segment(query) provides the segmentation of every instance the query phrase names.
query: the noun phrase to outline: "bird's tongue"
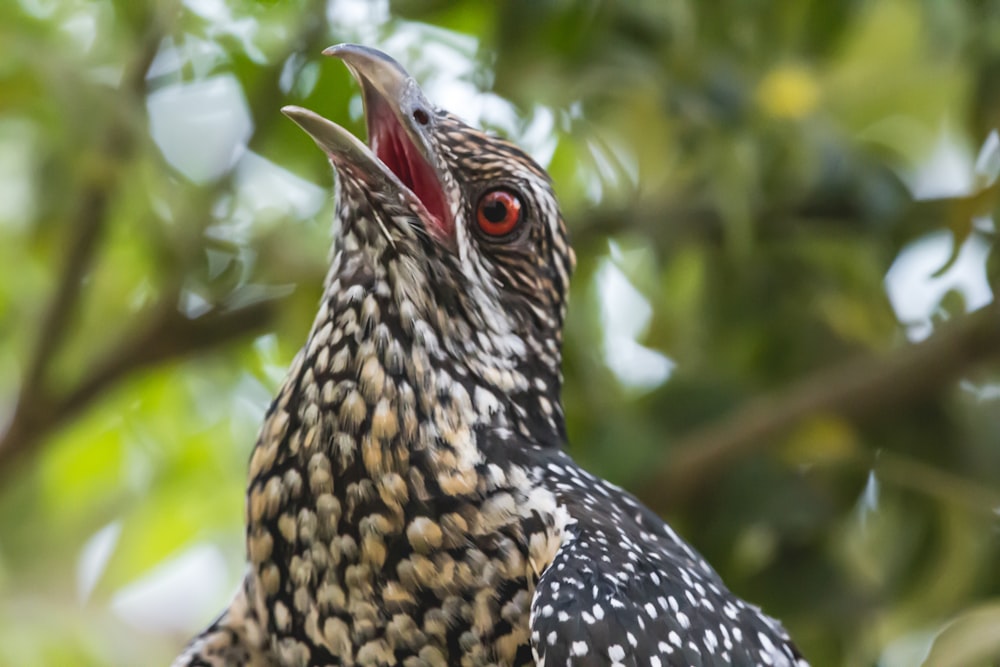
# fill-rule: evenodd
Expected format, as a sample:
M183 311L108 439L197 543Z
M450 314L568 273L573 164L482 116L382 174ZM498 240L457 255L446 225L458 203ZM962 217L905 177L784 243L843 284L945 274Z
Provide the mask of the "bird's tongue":
M394 113L380 105L369 118L369 138L372 151L422 203L432 218L427 222L435 227L434 231L449 237L452 231L450 217L440 182L435 172L411 141L397 119Z

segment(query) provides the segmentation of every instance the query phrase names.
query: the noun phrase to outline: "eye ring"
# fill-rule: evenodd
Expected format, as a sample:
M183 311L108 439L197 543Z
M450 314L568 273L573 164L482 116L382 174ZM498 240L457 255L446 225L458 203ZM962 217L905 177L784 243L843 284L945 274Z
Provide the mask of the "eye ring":
M522 220L524 207L520 196L515 192L506 188L497 188L488 191L481 196L477 205L476 214L476 219L479 230L488 237L498 239L509 236L518 226Z

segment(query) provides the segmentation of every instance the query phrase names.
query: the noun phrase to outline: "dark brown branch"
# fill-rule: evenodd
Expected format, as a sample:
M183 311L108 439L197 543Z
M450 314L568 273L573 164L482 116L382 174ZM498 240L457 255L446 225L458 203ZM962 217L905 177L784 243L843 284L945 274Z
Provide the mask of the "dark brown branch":
M779 440L781 436L810 416L832 414L856 421L867 420L939 390L981 362L1000 356L1000 307L995 303L959 319L925 341L905 347L886 357L865 357L822 371L774 395L754 400L732 414L686 437L676 444L642 490L643 499L656 507L662 508L681 503L720 472L741 459Z
M649 194L618 204L592 207L570 212L566 219L571 220L574 246L582 256L593 250L604 252L607 236L640 234L658 249L676 248L692 238L717 244L723 242L725 223L717 207L691 195L690 201L678 200L683 194L669 193L665 195ZM955 197L905 201L884 225L890 230L890 245L897 251L921 236L944 229L970 228L975 217L990 214L1000 205L1000 180L971 194ZM864 214L857 203L846 199L820 202L807 199L789 204L777 204L756 212L758 231L762 236L787 233L783 225L807 223L811 228L834 223L841 231L845 224L863 224ZM905 221L904 225L890 221Z
M19 404L7 429L0 437L0 478L14 470L18 461L37 443L71 420L126 376L167 360L192 355L261 331L273 323L278 310L276 301L259 302L237 310L227 311L215 310L195 319L188 319L177 310L172 300L164 300L157 311L122 341L109 347L77 386L64 395L35 394L30 402Z
M156 20L141 37L136 56L126 67L119 97L121 108L111 107L120 116L110 120L99 148L101 155L111 167L87 176L78 195L78 203L66 224L70 235L67 245L67 252L55 290L42 315L34 345L29 354L14 410L0 438L0 474L6 471L5 464L18 456L38 438L26 437L28 426L46 421L52 405L45 385L47 369L61 348L80 303L80 291L103 235L107 209L118 188L121 166L133 152L139 131L133 124L123 119L141 103L145 88L145 75L156 53L164 32L163 24Z
M67 253L55 291L43 314L38 333L22 381L20 396L29 398L41 393L47 367L61 346L79 304L80 287L91 266L95 252L103 235L108 205L117 190L120 167L128 158L135 146L137 129L130 123L112 119L99 149L102 157L112 168L88 176L78 197L79 202L66 226L70 234L67 245ZM163 34L161 29L152 26L143 37L137 56L130 64L124 76L121 96L130 110L142 102L141 98L145 88L145 75L154 57Z
M165 298L147 323L125 333L85 375L79 385L63 392L49 388L45 376L52 360L58 355L81 301L81 286L101 241L110 202L118 191L121 166L126 163L146 129L135 120L144 116L141 110L146 90L146 75L170 22L175 19L179 8L173 1L148 13L141 7L134 23L149 26L137 44L137 54L124 73L118 104L111 107L118 116L110 122L100 152L113 167L109 173L101 173L87 180L78 196L79 202L67 224L72 234L55 292L42 316L38 336L30 354L12 415L0 433L0 477L11 472L40 441L80 412L126 375L161 361L194 353L257 331L272 323L276 309L274 302L261 303L234 311L215 311L191 321L176 311L176 298ZM325 24L313 18L322 14L322 2L315 0L313 11L303 12L298 41L289 50L314 47L325 34ZM276 58L252 94L253 109L263 108L270 103L286 57ZM231 186L231 177L202 192L183 217L187 219L210 221L209 211L218 194ZM201 226L187 247L189 258L198 255ZM275 111L257 122L257 134L278 115Z
M80 202L68 225L71 235L68 240L67 253L54 295L46 307L21 385L21 395L29 398L40 394L46 370L51 360L56 354L68 330L78 304L80 288L84 277L89 271L104 225L105 215L110 193L104 183L92 183L85 187L79 198ZM114 127L109 133L108 144L121 144L124 140L119 129Z
M880 451L875 459L859 462L869 470L874 470L881 479L894 486L911 490L918 493L935 498L938 502L960 504L970 511L995 517L997 509L1000 505L1000 491L978 482L951 473L915 459L892 452Z

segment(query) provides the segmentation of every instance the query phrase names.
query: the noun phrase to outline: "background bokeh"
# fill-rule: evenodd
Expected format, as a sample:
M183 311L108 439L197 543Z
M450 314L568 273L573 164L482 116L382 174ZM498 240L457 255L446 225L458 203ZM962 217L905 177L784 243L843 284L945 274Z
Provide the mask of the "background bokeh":
M522 144L552 172L579 256L564 350L571 452L587 467L637 492L707 556L734 590L782 619L816 666L994 665L1000 658L1000 317L993 295L998 271L994 218L1000 189L1000 2L912 0L394 2L355 0L5 0L0 3L0 666L166 665L185 640L223 607L242 573L242 500L248 456L263 412L313 318L330 240L332 172L311 141L277 111L288 102L310 107L364 135L359 93L342 64L319 55L330 44L349 40L383 48L405 64L435 102Z

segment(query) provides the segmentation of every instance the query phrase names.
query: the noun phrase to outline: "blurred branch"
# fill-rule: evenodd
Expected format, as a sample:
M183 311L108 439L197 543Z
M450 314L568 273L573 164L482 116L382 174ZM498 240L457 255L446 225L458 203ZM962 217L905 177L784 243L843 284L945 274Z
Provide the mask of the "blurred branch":
M88 272L104 226L105 213L114 179L90 182L79 196L80 202L68 226L72 235L68 240L66 256L54 295L46 308L22 383L21 394L29 398L39 393L49 363L64 339L79 301L79 294L83 279ZM109 129L102 154L124 156L130 141L122 127L117 125Z
M177 311L176 292L170 292L154 309L149 321L125 332L86 373L75 388L47 387L46 375L52 361L56 358L81 302L81 288L103 236L109 205L118 192L123 168L147 129L134 118L144 118L146 75L166 33L169 21L176 17L177 6L170 2L147 18L144 11L135 21L148 27L136 46L136 56L126 69L116 104L110 106L118 116L111 119L99 153L110 167L89 178L78 196L79 203L67 225L72 235L54 295L45 310L34 347L30 353L14 410L0 437L0 477L10 474L46 437L85 409L115 384L131 374L156 363L202 351L265 328L274 320L278 309L275 301L261 302L236 310L217 309L191 320ZM250 96L251 110L270 107L287 57L294 51L313 48L326 34L326 23L314 19L322 14L323 2L315 0L312 11L303 12L296 39L289 45L289 51L266 68ZM232 173L201 192L182 219L198 221L211 221L210 211L219 194L232 187ZM185 256L177 261L182 271L201 250L200 239L205 224L194 224L197 233L184 245ZM279 115L276 111L256 120L257 135L262 134Z
M716 243L723 242L725 222L717 206L691 193L668 193L642 196L624 203L580 208L566 217L572 221L573 242L579 254L604 251L607 237L626 234L641 234L661 250L681 246L687 238L708 239ZM892 248L897 251L916 239L930 233L944 229L958 230L971 227L976 217L991 214L1000 204L1000 180L964 196L914 200L901 192L899 208L879 224L891 229L889 236ZM786 236L789 220L798 225L806 224L813 228L835 225L837 230L843 232L845 225L862 227L873 213L850 192L843 192L836 196L818 195L788 204L764 205L755 215L758 233L763 237L776 234Z
M108 204L116 192L121 171L118 166L125 161L134 149L137 131L133 124L113 118L107 128L99 153L105 164L112 167L90 174L78 197L79 204L67 226L72 236L68 239L66 256L54 295L45 310L23 379L20 393L22 397L29 398L40 394L46 370L68 331L79 302L80 288L89 269L103 232ZM156 22L143 36L135 57L126 70L121 89L121 96L130 109L141 102L145 87L145 74L153 60L163 36L162 23Z
M164 300L155 315L143 326L137 328L122 341L111 347L78 386L55 402L63 420L79 412L103 392L125 376L166 360L188 356L254 333L265 328L273 322L278 311L277 300L262 301L236 310L213 310L195 319L189 319L177 311L174 300ZM0 450L0 470L2 467L2 450Z
M879 451L874 459L865 462L867 470L874 469L879 478L899 487L909 489L918 493L933 497L943 503L958 503L973 511L986 513L993 517L1000 506L1000 492L990 487L953 474L917 460L890 451Z
M774 395L754 400L734 413L675 443L665 461L651 477L640 495L653 506L662 508L683 502L718 474L739 460L778 441L782 435L812 415L833 413L855 421L871 419L939 390L977 364L1000 356L1000 305L993 303L952 323L925 341L905 347L887 357L865 357L821 371Z
M49 411L54 408L45 387L47 370L59 351L66 336L72 329L71 324L80 303L81 287L92 263L106 224L106 212L118 189L121 166L134 151L140 129L133 123L122 120L142 102L145 91L145 76L156 54L166 30L163 22L155 19L145 31L137 45L136 54L125 70L116 105L109 106L117 116L111 118L99 147L99 154L105 167L89 174L78 196L78 203L67 225L71 235L67 244L67 252L54 294L44 310L35 343L29 355L14 411L0 439L0 474L10 471L10 462L24 453L48 428L38 428L37 437L32 437L30 426L56 421Z
M35 445L83 411L119 381L130 375L163 361L194 354L248 335L265 328L274 320L278 310L276 301L264 301L233 311L214 310L196 319L189 319L177 311L174 300L165 299L155 314L145 323L108 348L102 357L76 386L61 396L45 393L21 394L12 419L0 438L0 477L11 474L19 460L30 452Z

